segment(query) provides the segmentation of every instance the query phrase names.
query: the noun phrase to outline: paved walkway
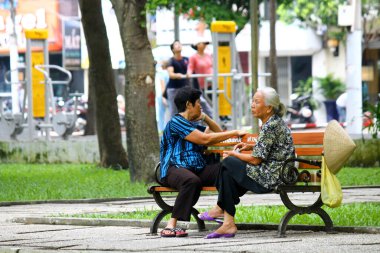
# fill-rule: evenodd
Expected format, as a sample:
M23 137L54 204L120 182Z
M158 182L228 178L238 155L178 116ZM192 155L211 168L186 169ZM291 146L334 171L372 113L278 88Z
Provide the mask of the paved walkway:
M124 212L147 209L158 208L152 199L134 199L95 203L51 203L22 205L0 206L0 252L53 252L57 251L82 252L208 252L323 252L380 252L380 229L375 229L370 233L351 233L341 232L334 234L326 234L325 232L297 231L287 230L287 238L276 238L276 231L259 229L251 230L240 230L236 237L232 239L206 240L202 238L210 231L200 232L193 230L189 230L190 237L184 238L162 238L150 235L146 223L123 223L123 221L104 222L96 225L63 225L41 224L34 224L16 223L15 220L32 222L27 217L36 219L37 223L46 219L47 216L62 214L87 213L101 213ZM344 203L361 202L380 202L380 188L366 188L362 189L344 189ZM263 195L247 194L241 199L244 205L282 204L278 194L267 194ZM207 207L215 203L215 196L202 196L197 207ZM311 197L316 198L318 194L294 194L294 198L300 203L304 202ZM213 229L212 225L208 225L208 229ZM50 222L54 222L54 218L50 218ZM78 219L86 224L86 220ZM55 220L59 223L59 219Z

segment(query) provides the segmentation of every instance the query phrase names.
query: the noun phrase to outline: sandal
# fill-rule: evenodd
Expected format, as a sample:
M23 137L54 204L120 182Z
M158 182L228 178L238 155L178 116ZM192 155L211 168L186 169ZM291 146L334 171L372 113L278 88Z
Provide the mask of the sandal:
M165 229L161 230L160 235L162 237L176 237L176 232L174 228L163 228ZM165 231L169 231L170 233L165 232Z
M221 224L223 223L223 219L218 218L214 218L209 215L208 212L205 212L198 214L198 218L201 220L206 221L213 221L218 223Z
M173 229L175 232L175 236L178 237L187 237L188 235L188 234L185 229L179 228L175 228Z

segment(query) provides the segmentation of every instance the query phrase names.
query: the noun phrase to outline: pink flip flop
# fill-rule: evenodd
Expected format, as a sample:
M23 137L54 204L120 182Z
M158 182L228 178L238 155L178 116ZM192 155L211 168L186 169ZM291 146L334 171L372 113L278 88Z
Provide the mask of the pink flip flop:
M204 221L213 221L218 223L221 224L223 223L223 220L221 219L211 217L208 213L209 212L204 212L199 214L198 213L198 218Z

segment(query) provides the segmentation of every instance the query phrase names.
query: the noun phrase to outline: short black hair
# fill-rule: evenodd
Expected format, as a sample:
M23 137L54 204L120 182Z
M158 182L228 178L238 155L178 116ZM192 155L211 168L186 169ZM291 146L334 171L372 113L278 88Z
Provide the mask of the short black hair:
M191 88L193 87L186 87L180 88L175 96L174 101L175 104L177 108L178 112L184 112L186 109L186 103L189 102L194 106L196 101L200 98L201 94L201 91L197 89Z
M170 46L171 51L173 52L174 44L177 42L181 42L178 40L174 40L174 41Z

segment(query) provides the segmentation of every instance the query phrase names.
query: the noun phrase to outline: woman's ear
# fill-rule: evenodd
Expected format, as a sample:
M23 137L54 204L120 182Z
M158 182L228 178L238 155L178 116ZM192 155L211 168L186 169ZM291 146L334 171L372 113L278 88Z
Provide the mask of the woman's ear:
M272 106L267 106L269 107L267 111L267 113L269 113L274 110L274 107Z

